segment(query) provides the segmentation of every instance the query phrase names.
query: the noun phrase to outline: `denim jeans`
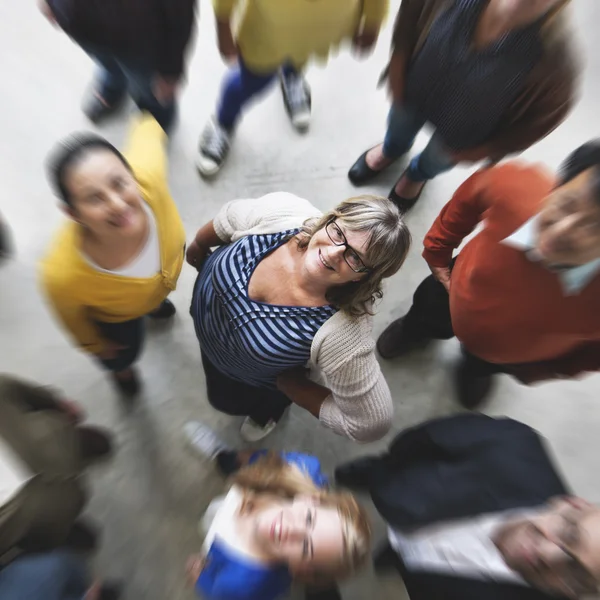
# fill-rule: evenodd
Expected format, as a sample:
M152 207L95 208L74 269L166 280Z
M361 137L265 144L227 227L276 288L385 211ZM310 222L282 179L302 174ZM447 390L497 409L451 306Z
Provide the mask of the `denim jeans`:
M426 119L411 107L393 104L389 112L388 119L388 126L383 146L383 153L387 158L394 159L403 155L409 151L412 146L417 135L426 123ZM456 164L452 159L445 148L438 134L434 133L424 151L412 159L408 168L408 177L414 181L427 181L446 171L451 170Z
M297 75L296 69L291 65L287 64L272 72L264 74L251 72L240 57L236 66L229 70L224 81L221 97L217 113L219 124L227 130L233 129L245 105L255 96L266 90L274 81L280 70L284 76Z
M140 110L150 112L161 126L167 133L176 115L176 105L175 101L163 105L155 98L152 85L156 72L142 61L129 58L118 57L108 50L94 46L84 44L80 44L83 49L97 64L99 68L96 78L96 88L99 94L110 104L118 101L129 91L132 98Z
M80 556L65 550L56 550L52 552L24 555L0 570L0 598L7 600L35 600L39 599L50 600L83 600L90 583L85 563Z

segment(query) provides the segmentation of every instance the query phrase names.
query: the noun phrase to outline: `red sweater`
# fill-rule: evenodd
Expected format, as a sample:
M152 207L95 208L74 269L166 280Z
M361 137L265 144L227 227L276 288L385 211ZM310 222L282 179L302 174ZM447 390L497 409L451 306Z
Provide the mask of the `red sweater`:
M565 295L558 277L538 263L529 261L524 252L500 243L539 211L544 199L554 186L554 178L541 168L514 161L489 169L479 171L464 182L441 212L425 238L423 256L431 266L448 266L453 252L482 220L484 228L459 252L451 277L450 309L453 328L457 337L470 352L490 362L500 364L519 364L513 374L533 380L562 376L573 376L583 372L600 370L600 276L596 276L578 295Z

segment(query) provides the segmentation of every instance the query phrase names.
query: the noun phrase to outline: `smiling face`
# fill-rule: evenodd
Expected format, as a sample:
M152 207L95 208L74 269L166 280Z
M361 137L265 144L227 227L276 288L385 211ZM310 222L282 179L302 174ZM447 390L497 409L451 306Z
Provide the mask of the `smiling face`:
M94 235L101 237L127 236L136 234L144 225L144 216L140 193L133 175L115 154L105 149L92 149L83 154L65 173L65 185L68 190L71 205L68 210L69 214Z
M579 266L596 259L600 257L600 204L594 196L592 183L596 176L593 169L588 169L563 185L555 189L547 199L539 215L536 249L547 263L556 265Z
M341 562L344 549L344 540L341 519L337 509L319 505L318 498L299 496L292 501L275 503L257 511L254 517L254 537L257 544L272 560L287 564L292 573L308 573L316 567L325 568Z
M359 232L346 229L342 221L338 219L331 224L317 231L312 237L304 254L304 268L307 277L328 287L344 284L364 278L368 273L356 273L352 267L359 268L361 264L368 268L370 266L367 256L369 234L365 231ZM344 236L351 249L347 249L342 243L342 238L340 234Z
M578 498L560 498L551 503L548 509L530 519L509 523L499 530L495 542L507 565L517 572L533 586L548 592L576 598L595 590L600 579L600 509Z

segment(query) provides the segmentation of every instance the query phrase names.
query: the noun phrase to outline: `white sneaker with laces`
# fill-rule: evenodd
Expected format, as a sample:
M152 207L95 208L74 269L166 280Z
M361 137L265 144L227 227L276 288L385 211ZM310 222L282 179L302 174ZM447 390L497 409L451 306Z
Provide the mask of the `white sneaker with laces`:
M259 425L249 417L246 417L240 428L240 435L245 442L256 442L266 437L274 430L278 423L272 420L271 420L264 426Z
M219 452L231 449L217 436L214 431L204 424L197 421L190 421L184 425L183 429L188 445L197 453L204 458L214 459Z
M297 130L303 132L307 130L310 124L311 112L311 95L309 86L305 79L299 74L289 74L285 75L281 74L280 79L282 92L285 106L293 126Z
M214 175L220 170L229 152L231 140L229 132L220 125L216 119L212 118L207 124L204 129L200 139L198 153L196 161L196 166L201 175L207 177Z

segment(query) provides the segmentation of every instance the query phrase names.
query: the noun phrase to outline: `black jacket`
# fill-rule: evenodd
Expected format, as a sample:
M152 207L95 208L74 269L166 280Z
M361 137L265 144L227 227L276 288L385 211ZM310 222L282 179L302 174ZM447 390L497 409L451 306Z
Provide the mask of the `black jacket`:
M118 56L129 57L151 67L163 76L172 77L180 77L184 71L185 51L195 24L196 0L47 0L61 28L79 43L94 45L113 52Z
M442 521L513 509L539 506L554 496L567 493L566 488L556 471L538 434L527 426L509 419L494 419L483 415L465 414L432 421L402 433L393 441L387 454L369 460L369 480L367 486L376 507L386 522L401 529L418 527ZM515 584L504 584L426 572L409 572L400 561L399 567L411 600L547 600L551 597L536 590Z

